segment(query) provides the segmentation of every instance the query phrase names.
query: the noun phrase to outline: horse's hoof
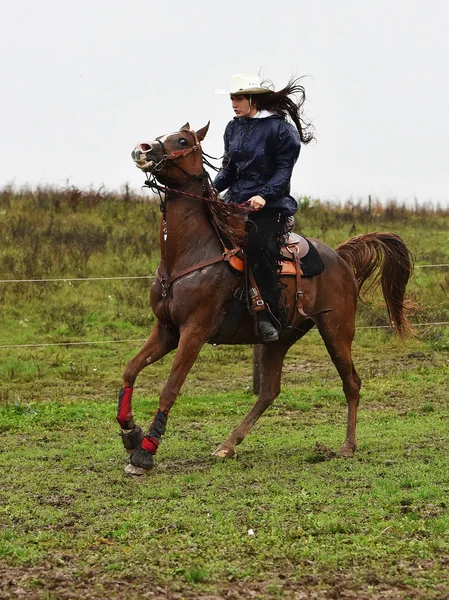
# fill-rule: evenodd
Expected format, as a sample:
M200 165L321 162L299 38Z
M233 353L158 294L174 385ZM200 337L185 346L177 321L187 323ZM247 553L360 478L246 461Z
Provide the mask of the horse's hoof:
M346 458L352 458L354 455L355 449L353 449L346 441L341 447L339 453L340 456Z
M137 425L134 425L133 429L128 432L121 431L120 433L124 447L129 454L133 453L141 444L144 437L144 433L141 427Z
M150 472L150 470L139 467L137 467L131 464L128 464L124 470L127 475L137 476L141 476L146 474Z
M226 448L221 446L211 455L220 458L232 458L236 457L236 453L234 449L228 448Z
M154 455L150 452L139 447L132 453L130 457L129 464L135 467L143 469L147 471L151 470L154 466Z

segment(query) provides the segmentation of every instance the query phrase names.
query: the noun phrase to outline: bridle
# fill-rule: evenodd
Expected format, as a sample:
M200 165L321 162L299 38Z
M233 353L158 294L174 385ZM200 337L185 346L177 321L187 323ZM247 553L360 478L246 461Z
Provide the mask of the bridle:
M166 181L168 181L168 171L169 161L192 180L205 180L209 182L208 188L209 194L213 187L211 179L207 171L203 168L201 174L193 174L188 172L178 163L178 159L183 158L196 151L202 149L197 133L192 130L187 130L186 133L191 133L194 139L194 145L183 150L176 150L169 153L166 148L162 140L156 138L156 141L161 147L163 154L161 159L153 168L150 173L149 178L145 181L144 186L149 188L158 193L160 200L160 209L164 216L164 223L167 206L167 192L173 192L176 194L182 194L199 199L204 199L204 185L203 192L201 196L190 194L181 190L175 189L166 185L160 185L157 181L154 173L162 171L165 166L166 170Z
M203 156L216 160L202 151L201 155L202 161L202 172L193 174L184 169L177 161L198 150L202 150L199 138L196 132L192 130L183 130L193 135L194 145L186 149L168 152L162 140L156 139L162 150L163 154L162 158L152 169L143 187L147 187L158 194L160 201L160 210L162 214L162 229L164 256L161 260L161 269L157 269L156 276L163 290L162 297L166 299L173 281L188 273L223 260L228 261L239 249L227 250L218 256L187 268L180 272L171 276L168 261L168 232L166 216L167 212L167 201L170 193L174 196L181 195L198 199L213 204L219 200L210 175L204 168L204 164L217 171L219 170ZM169 164L175 166L188 176L189 182L185 187L190 183L196 180L203 180L201 196L189 193L183 189L176 189L167 185ZM166 183L162 186L157 180L155 174L166 168ZM219 230L212 219L212 224L224 249L225 245ZM163 303L167 323L169 320L167 302ZM247 213L252 210L247 207L241 206L241 211Z
M210 176L203 167L201 174L190 173L183 168L177 161L196 151L201 150L201 146L200 141L196 132L191 129L185 132L192 134L194 141L193 146L185 149L168 152L162 140L156 139L162 149L163 155L161 159L152 170L144 184L145 187L157 192L160 200L160 210L162 213L162 227L165 263L167 260L168 254L167 247L168 233L166 217L167 211L167 197L170 192L177 194L181 194L203 200L206 185L210 194L214 190ZM180 169L183 173L189 177L190 181L197 180L203 180L202 196L190 194L184 191L172 188L166 184L161 186L155 177L154 173L162 171L165 166L166 172L166 181L168 181L168 169L170 163ZM169 282L169 273L168 264L164 264L165 275L160 282L164 289L164 296L166 295L165 282Z
M156 142L161 146L163 154L161 160L152 168L151 175L155 172L160 172L165 166L168 171L168 161L169 161L192 179L204 178L204 170L201 175L193 174L188 172L176 162L178 159L183 158L196 151L201 149L201 145L198 137L195 131L190 130L186 133L192 133L194 140L194 145L183 150L179 150L168 152L164 144L160 139L156 139Z
M167 207L167 193L173 192L176 195L181 195L205 201L210 200L217 201L217 194L214 188L212 180L209 174L204 168L204 164L216 171L220 170L207 159L219 160L224 157L213 157L206 153L202 149L200 141L196 132L192 130L185 130L186 133L192 134L194 141L194 145L183 150L179 150L168 152L162 140L158 139L154 140L161 146L163 154L161 159L152 169L143 186L157 192L160 200L160 209L164 216L164 224ZM160 172L165 166L168 181L168 163L169 161L192 180L204 180L203 188L201 196L189 193L183 190L173 188L167 185L162 185L158 183L154 174ZM185 170L182 166L178 164L177 160L186 156L198 150L202 150L202 158L203 168L201 174L192 174ZM241 209L247 211L247 207ZM204 194L205 190L207 193L206 197Z
M179 150L168 153L163 143L159 138L155 140L160 144L163 151L163 160L175 160L179 158L184 157L197 150L202 148L196 132L192 130L188 130L187 133L191 133L194 138L194 145L191 147L183 150Z

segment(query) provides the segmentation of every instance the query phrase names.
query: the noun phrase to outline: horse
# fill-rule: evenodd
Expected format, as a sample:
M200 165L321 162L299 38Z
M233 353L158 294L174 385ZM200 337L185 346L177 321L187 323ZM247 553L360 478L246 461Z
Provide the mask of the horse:
M295 277L282 277L282 299L288 311L287 325L282 328L277 341L261 344L250 313L246 308L235 317L231 328L229 318L236 292L242 285L242 275L229 266L216 221L235 210L216 196L207 171L201 143L205 138L210 123L195 132L187 123L176 132L136 145L132 157L137 167L151 177L152 187L161 196L160 263L151 287L150 300L156 322L142 349L126 364L119 396L117 414L123 443L130 456L125 471L131 475L141 475L149 472L155 464L154 458L167 425L168 415L187 376L205 343L254 344L254 377L257 399L250 411L213 453L215 457L230 458L235 456L236 448L279 394L283 361L290 347L316 326L341 379L347 404L346 435L340 449L340 456L351 457L356 449L356 422L361 382L353 364L351 348L355 333L356 304L363 284L370 278L381 287L390 321L400 338L411 334L405 290L412 271L411 255L404 241L397 234L375 232L352 237L333 249L320 240L310 240L321 256L324 268L321 274L300 280L302 303L298 308ZM132 409L133 388L139 372L176 348L174 361L168 378L160 396L158 409L146 434L135 422Z

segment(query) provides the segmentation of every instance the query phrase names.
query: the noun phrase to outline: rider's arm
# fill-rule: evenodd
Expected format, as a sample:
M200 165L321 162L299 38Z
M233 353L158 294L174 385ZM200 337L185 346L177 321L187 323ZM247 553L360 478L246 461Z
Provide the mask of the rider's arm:
M261 189L259 194L268 204L289 194L290 182L293 168L298 158L300 150L300 139L298 134L295 129L284 122L282 122L276 141L275 160L275 171L271 178L267 181Z

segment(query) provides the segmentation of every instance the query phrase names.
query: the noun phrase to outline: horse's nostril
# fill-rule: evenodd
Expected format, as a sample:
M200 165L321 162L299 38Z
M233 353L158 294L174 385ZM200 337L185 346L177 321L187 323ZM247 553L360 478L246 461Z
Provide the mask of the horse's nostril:
M146 143L142 143L141 145L140 143L140 149L143 151L148 151L152 149L152 146L150 144Z

